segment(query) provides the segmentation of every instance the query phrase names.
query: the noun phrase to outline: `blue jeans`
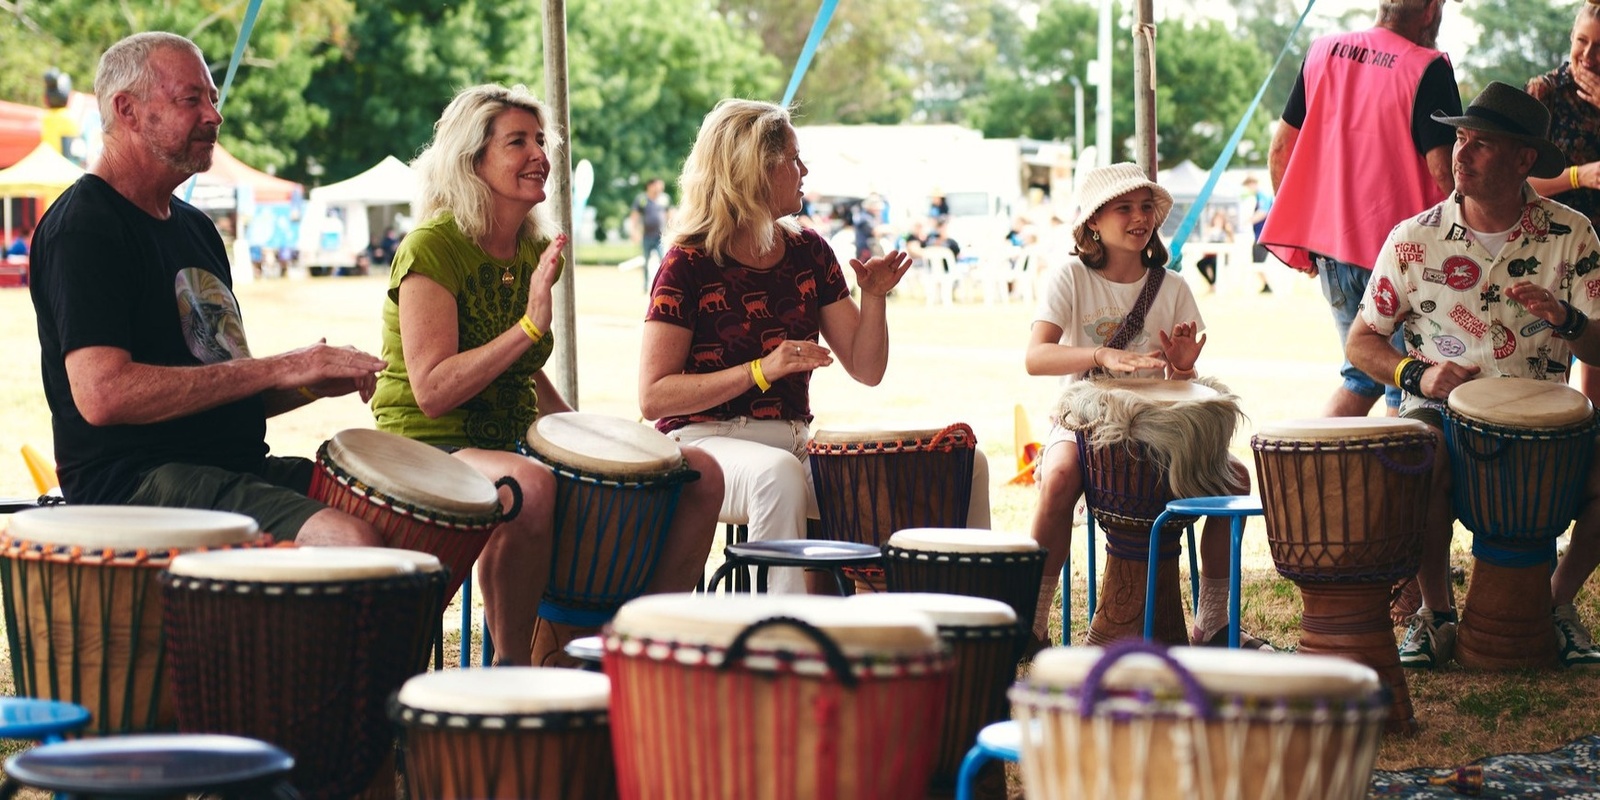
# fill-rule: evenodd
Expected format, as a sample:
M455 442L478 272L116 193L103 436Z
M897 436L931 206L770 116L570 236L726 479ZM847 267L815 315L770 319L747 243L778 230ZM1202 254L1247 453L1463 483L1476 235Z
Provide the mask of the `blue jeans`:
M1347 340L1350 327L1356 318L1371 275L1371 270L1311 252L1312 263L1317 268L1322 291L1331 308L1342 351ZM1376 398L1382 394L1390 408L1398 408L1402 391L1374 380L1355 366L1346 358L1343 362L1340 371L1345 389L1361 397ZM1406 352L1401 331L1398 327L1391 341L1397 352Z

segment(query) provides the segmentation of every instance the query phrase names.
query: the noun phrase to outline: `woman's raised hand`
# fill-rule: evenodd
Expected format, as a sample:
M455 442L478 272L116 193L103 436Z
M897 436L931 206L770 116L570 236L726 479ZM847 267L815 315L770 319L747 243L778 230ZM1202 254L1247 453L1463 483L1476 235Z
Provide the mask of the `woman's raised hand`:
M557 234L545 248L541 255L537 266L530 277L528 302L525 313L537 328L544 333L549 332L553 316L552 288L558 277L557 265L562 255L569 237L564 234Z
M863 294L870 294L882 297L894 288L909 269L912 262L909 255L896 249L882 256L870 258L864 263L857 259L851 259L849 263L856 275L857 283Z

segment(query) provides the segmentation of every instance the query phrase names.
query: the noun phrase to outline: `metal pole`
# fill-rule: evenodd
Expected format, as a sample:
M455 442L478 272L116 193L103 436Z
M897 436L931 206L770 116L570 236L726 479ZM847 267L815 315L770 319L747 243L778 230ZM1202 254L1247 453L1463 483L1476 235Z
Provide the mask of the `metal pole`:
M1082 83L1077 76L1069 76L1069 81L1073 87L1075 123L1074 134L1074 146L1073 159L1081 158L1085 144L1085 132L1083 126L1085 106L1084 92Z
M1101 0L1098 24L1097 86L1096 131L1097 160L1099 166L1109 165L1112 161L1112 95L1111 91L1112 77L1113 51L1111 35L1114 0Z
M545 96L553 121L567 143L552 164L553 190L547 193L546 202L554 202L553 214L557 230L570 234L564 254L566 267L563 278L555 285L553 295L554 309L552 328L556 337L556 346L546 370L556 388L573 409L579 409L575 308L575 283L577 274L574 255L571 142L567 58L565 0L544 0L543 9Z
M1136 160L1151 180L1155 180L1158 167L1156 149L1155 62L1155 29L1153 19L1152 0L1138 0L1136 19L1134 25L1135 134L1137 145Z

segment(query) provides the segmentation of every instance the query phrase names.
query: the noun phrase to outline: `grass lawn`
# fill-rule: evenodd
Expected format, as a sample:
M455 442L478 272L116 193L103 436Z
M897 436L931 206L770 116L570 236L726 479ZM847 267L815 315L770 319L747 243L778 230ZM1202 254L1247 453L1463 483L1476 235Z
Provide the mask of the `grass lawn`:
M1020 403L1027 412L1035 438L1044 436L1058 381L1026 376L1021 359L1033 308L1020 303L928 306L914 285L890 302L891 364L880 387L856 385L837 367L818 372L812 384L816 426L874 426L897 429L937 427L959 420L971 424L992 465L994 528L1026 532L1037 500L1035 488L1004 484L1015 470L1013 407ZM1312 281L1280 271L1271 276L1277 292L1261 295L1250 271L1230 273L1225 265L1217 294L1197 292L1210 332L1200 371L1221 380L1240 396L1249 419L1233 442L1232 453L1254 469L1249 434L1263 423L1315 415L1334 386L1340 356L1325 305ZM1581 700L1600 691L1600 677L1567 672L1473 674L1454 668L1435 674L1410 674L1410 688L1423 732L1411 740L1389 739L1379 756L1382 767L1459 763L1490 753L1548 749L1600 728L1600 708ZM383 277L268 280L238 287L252 350L257 356L278 353L323 338L377 352ZM583 410L637 419L638 344L644 301L638 273L587 265L572 272L577 294L578 404ZM50 455L50 421L38 377L38 354L32 307L24 290L0 290L0 409L0 497L35 494L18 451L25 442ZM1301 603L1295 586L1277 575L1266 547L1263 524L1255 518L1246 531L1244 621L1246 628L1282 646L1295 643ZM309 455L332 433L348 427L371 427L370 414L356 399L329 399L270 421L268 438L274 453ZM1084 633L1084 552L1082 535L1074 537L1074 636ZM1585 620L1600 626L1600 610L1592 592L1584 591L1579 604ZM1470 568L1468 535L1457 536L1454 564ZM7 669L0 671L0 684L10 681Z

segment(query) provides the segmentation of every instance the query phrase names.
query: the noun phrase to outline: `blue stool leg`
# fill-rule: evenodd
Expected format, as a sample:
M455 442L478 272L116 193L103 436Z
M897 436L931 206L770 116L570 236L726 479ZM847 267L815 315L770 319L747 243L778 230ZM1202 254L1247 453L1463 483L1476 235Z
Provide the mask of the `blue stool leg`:
M1092 620L1097 608L1097 592L1098 588L1096 579L1097 569L1096 525L1092 511L1087 516L1087 557L1088 561L1087 612L1088 618Z
M1172 512L1164 510L1156 519L1152 526L1148 545L1147 564L1147 580L1145 597L1143 638L1147 641L1153 641L1154 607L1156 603L1156 588L1159 565L1158 551L1160 530Z
M1072 618L1071 613L1071 559L1069 542L1067 549L1067 556L1063 566L1059 583L1059 588L1062 594L1061 602L1062 618L1062 631L1061 644L1066 647L1071 645Z
M487 612L485 611L483 618L483 626L481 656L481 666L488 667L493 664L494 651L494 647L487 620Z
M1191 607L1198 616L1200 596L1200 577L1195 539L1194 525L1190 524L1186 529L1189 567L1190 571L1191 595Z
M973 791L973 785L980 771L993 757L990 751L981 744L975 744L966 754L959 769L955 796L956 800L971 800Z
M1244 519L1239 516L1233 516L1231 520L1229 575L1229 647L1235 649L1239 648L1240 634L1241 574L1241 553Z
M460 595L462 603L461 616L461 638L460 665L463 669L471 666L472 636L472 573L470 569L468 575L461 588Z

